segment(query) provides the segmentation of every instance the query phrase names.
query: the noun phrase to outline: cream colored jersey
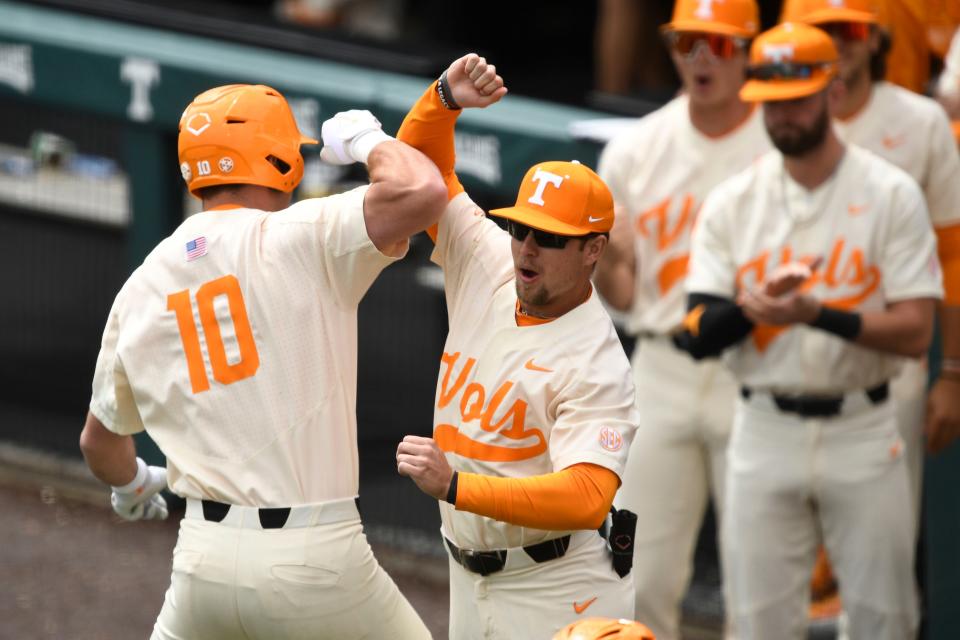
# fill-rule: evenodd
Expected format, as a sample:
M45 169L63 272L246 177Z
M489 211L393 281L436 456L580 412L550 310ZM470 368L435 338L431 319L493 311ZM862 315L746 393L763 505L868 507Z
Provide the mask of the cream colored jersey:
M687 271L690 246L690 234L703 201L711 189L723 180L744 169L770 148L760 109L755 109L747 120L725 136L708 138L691 124L688 97L682 96L643 118L607 146L601 157L598 171L613 193L618 215L629 216L635 239L634 246L638 266L632 307L629 313L627 328L632 335L643 332L668 333L679 325L685 313L685 298L682 283Z
M159 244L123 286L110 311L94 376L91 412L117 434L132 434L145 429L166 456L170 489L178 495L249 506L287 506L353 497L358 493L358 460L355 409L357 364L357 305L378 274L393 259L380 253L367 235L363 212L364 187L330 198L305 200L276 213L247 209L202 212L187 219L172 235Z
M544 325L517 327L515 314L517 300L509 235L484 215L465 193L452 200L442 218L432 259L443 268L450 329L444 348L437 387L434 420L434 438L456 470L503 477L525 477L555 472L577 463L594 463L621 474L638 419L630 366L609 317L595 294L566 314ZM499 549L527 545L556 537L558 533L521 527L462 511L440 502L444 533L462 549Z
M947 116L941 106L931 99L887 82L876 82L868 102L852 119L835 121L835 128L841 138L873 152L904 170L917 181L924 193L928 210L935 227L944 227L960 223L960 158Z
M910 299L942 297L941 273L936 255L936 242L921 193L913 180L901 170L865 150L850 145L832 178L810 192L789 177L780 154L772 151L750 169L718 186L707 199L694 236L690 272L686 284L688 291L734 298L738 290L757 286L774 267L792 260L821 257L823 261L810 283L810 292L824 303L841 308L864 311L882 310L888 303ZM728 363L740 382L751 387L791 393L828 394L871 387L894 376L902 358L858 345L804 324L786 327L757 326L750 336L727 352Z

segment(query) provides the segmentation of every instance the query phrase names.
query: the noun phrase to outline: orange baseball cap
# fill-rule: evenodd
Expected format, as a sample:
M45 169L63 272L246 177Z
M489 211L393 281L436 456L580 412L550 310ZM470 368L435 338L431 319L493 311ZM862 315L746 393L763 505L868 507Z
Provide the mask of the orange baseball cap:
M880 8L875 0L785 0L781 14L781 21L801 22L813 25L836 22L846 22L880 24Z
M761 102L796 99L815 94L824 89L837 73L838 52L831 37L821 29L801 23L783 23L763 33L754 40L751 47L747 81L740 90L740 98L746 102Z
M759 10L756 0L676 0L671 21L660 28L664 31L679 31L712 33L745 38L752 38L759 30Z
M536 229L562 235L573 236L607 232L611 229L614 219L613 197L603 180L590 168L575 160L571 162L559 161L550 161L537 164L529 169L521 183L515 206L491 210L491 214L515 221Z

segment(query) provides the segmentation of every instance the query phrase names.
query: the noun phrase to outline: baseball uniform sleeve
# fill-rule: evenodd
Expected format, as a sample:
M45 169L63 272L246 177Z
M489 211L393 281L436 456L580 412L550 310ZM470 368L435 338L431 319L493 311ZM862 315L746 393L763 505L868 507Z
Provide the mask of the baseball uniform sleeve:
M449 202L439 224L435 246L431 259L443 269L447 301L452 313L461 295L477 294L494 289L513 277L513 266L509 235L486 217L482 209L475 204L466 193L461 193Z
M946 115L939 107L933 105L932 125L928 143L929 149L928 159L930 163L926 182L923 186L926 202L934 227L944 227L960 223L960 156L957 152L955 140Z
M131 388L117 350L120 333L120 325L119 312L123 290L121 290L110 312L103 335L94 375L90 410L108 430L119 435L129 435L145 430L134 400Z
M628 195L628 189L631 161L634 154L633 143L633 136L625 134L611 141L604 149L599 160L597 173L607 185L611 192L615 203L624 203L629 202Z
M279 215L271 216L269 221L279 232L271 236L275 251L286 253L297 252L307 272L319 271L335 295L337 303L346 308L356 307L380 272L387 266L405 255L408 243L404 242L388 255L378 249L368 235L363 210L364 199L368 186L363 186L347 192L323 198L301 201ZM309 225L311 229L304 229L302 225Z
M721 189L714 189L706 199L692 233L692 245L689 262L688 273L685 285L687 293L702 293L727 298L734 298L736 291L736 268L733 257L731 239L728 229L729 209L726 193Z
M578 376L560 398L556 415L556 421L551 430L549 448L553 469L562 469L578 463L590 463L607 468L621 476L639 419L632 376L625 355L612 353L613 345L609 343L606 349L583 362Z
M936 251L936 240L924 202L923 195L916 184L904 173L894 184L891 220L881 264L884 298L889 302L920 298L943 298L941 271Z

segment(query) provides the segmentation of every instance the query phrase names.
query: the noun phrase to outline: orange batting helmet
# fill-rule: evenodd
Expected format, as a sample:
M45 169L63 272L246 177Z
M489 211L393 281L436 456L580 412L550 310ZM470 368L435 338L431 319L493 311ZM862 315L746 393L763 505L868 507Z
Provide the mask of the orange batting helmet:
M287 192L292 191L302 179L304 162L299 149L301 144L317 144L317 141L301 135L286 99L279 92L269 86L236 84L213 88L198 95L182 114L179 125L178 150L181 173L191 193L199 197L198 190L206 187L231 184L252 184Z
M551 640L601 640L605 639L622 640L655 640L654 634L644 625L638 622L624 619L600 618L588 618L571 623L559 631Z

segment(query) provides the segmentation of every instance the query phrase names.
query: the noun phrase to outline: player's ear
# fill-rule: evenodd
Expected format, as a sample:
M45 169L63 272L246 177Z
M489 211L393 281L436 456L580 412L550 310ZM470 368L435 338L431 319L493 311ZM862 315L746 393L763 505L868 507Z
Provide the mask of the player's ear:
M835 114L840 106L846 94L846 88L839 76L832 79L826 90L828 102L828 107L830 111L831 115Z
M588 266L592 266L599 260L609 241L607 235L597 235L584 241L584 249L583 254L584 264Z

